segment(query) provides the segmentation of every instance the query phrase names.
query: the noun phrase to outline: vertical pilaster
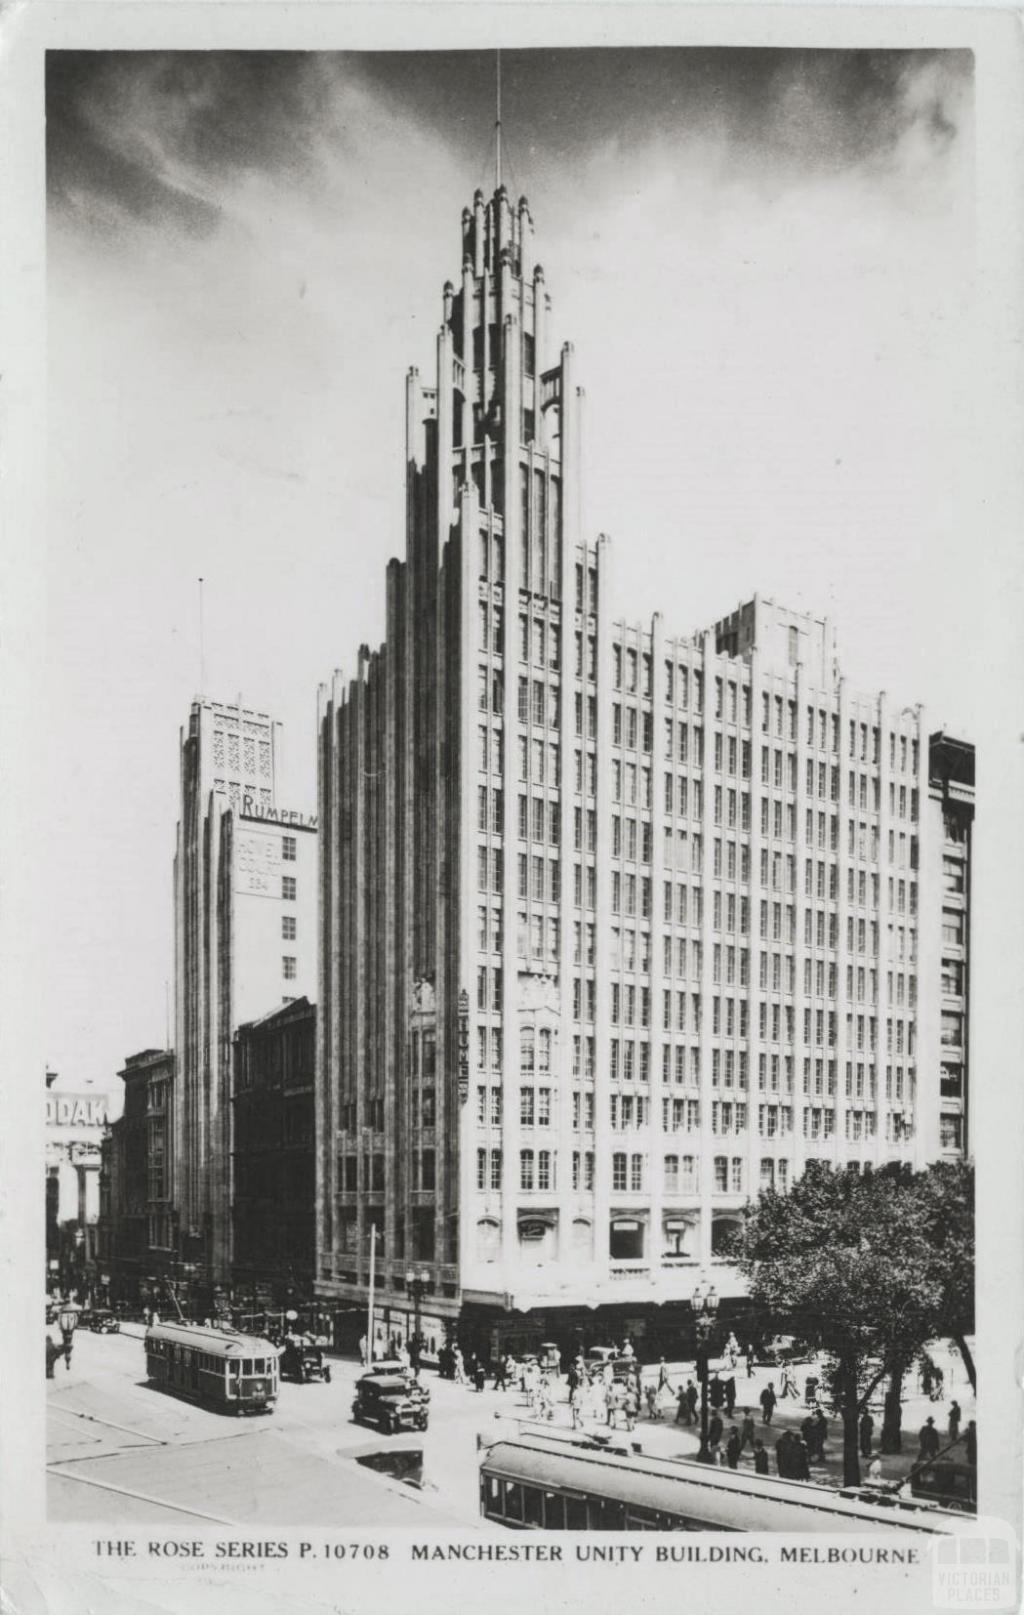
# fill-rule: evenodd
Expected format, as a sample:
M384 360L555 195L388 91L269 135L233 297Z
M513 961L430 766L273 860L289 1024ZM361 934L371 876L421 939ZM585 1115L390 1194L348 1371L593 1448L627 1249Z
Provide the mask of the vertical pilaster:
M712 1133L712 1101L716 1096L712 1085L710 985L711 869L710 845L712 809L713 748L708 719L713 716L713 691L717 662L712 634L701 635L701 661L703 688L701 711L695 715L702 727L701 808L700 820L701 852L699 864L701 923L699 928L700 964L697 980L700 1008L697 1028L700 1072L700 1214L698 1258L702 1270L710 1266L712 1254L715 1140Z
M655 612L651 624L652 685L651 690L652 747L650 757L652 790L650 814L651 836L649 945L650 959L647 979L650 1004L648 1037L649 1041L648 1124L643 1142L648 1161L649 1209L649 1241L648 1258L653 1284L660 1283L663 1247L664 1181L664 1154L669 1142L662 1129L662 1098L671 1092L662 1079L662 1049L665 1034L661 1029L661 984L663 980L663 929L657 921L661 910L664 869L664 774L665 770L664 717L667 711L664 660L664 620L661 612Z
M611 716L613 681L613 626L611 616L611 544L606 535L599 536L596 547L597 593L596 611L597 795L598 853L595 860L596 905L593 915L595 926L595 1016L593 1028L596 1051L595 1080L595 1120L594 1239L595 1275L600 1284L608 1281L610 1246L611 1162L609 1043L610 1039L611 917L610 838L611 794L610 790ZM584 589L582 630L586 639L588 621L587 555L584 550ZM583 851L584 884L582 917L585 929L588 918L586 903L586 873L587 853ZM584 756L584 811L586 804L586 735L581 740ZM588 1031L584 994L582 1032L585 1037ZM586 966L580 972L586 980Z

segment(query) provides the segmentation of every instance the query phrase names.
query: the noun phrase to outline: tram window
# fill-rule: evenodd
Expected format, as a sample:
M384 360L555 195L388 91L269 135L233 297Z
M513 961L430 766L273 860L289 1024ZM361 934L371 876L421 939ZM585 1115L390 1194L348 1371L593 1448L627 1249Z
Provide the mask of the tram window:
M544 1493L535 1487L524 1488L525 1498L525 1523L539 1527L544 1525L543 1510Z
M489 1513L501 1513L501 1483L496 1477L488 1476L486 1480L486 1508Z
M565 1500L560 1494L549 1492L544 1492L544 1524L547 1529L565 1529Z
M587 1510L586 1499L582 1497L567 1496L565 1500L566 1520L566 1530L587 1530Z
M626 1529L631 1530L659 1530L663 1528L660 1518L655 1512L632 1507L628 1510Z
M595 1498L591 1500L592 1522L592 1529L605 1530L625 1530L625 1505L613 1499Z
M523 1490L517 1483L506 1481L505 1488L504 1513L507 1518L516 1521L523 1521Z

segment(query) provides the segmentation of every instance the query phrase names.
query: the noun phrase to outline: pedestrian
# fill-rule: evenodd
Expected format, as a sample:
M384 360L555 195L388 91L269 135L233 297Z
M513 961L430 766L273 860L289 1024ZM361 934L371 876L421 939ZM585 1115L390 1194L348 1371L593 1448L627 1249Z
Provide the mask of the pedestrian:
M570 1407L571 1425L573 1429L582 1428L584 1413L584 1393L583 1388L578 1381L570 1393L569 1403Z
M749 1341L745 1347L746 1373L748 1378L753 1377L754 1367L754 1347Z
M874 1418L866 1407L859 1422L859 1433L860 1453L862 1457L870 1458L872 1450L872 1441L874 1426Z
M663 1356L659 1360L659 1364L657 1386L657 1392L660 1396L661 1390L667 1390L672 1395L672 1387L666 1362Z
M634 1355L634 1350L631 1339L627 1336L623 1342L621 1350L621 1356L626 1359L633 1359Z
M734 1376L730 1375L725 1382L725 1404L727 1417L732 1418L734 1413L736 1398L736 1385Z
M828 1435L828 1423L824 1413L819 1404L814 1413L815 1437L815 1454L817 1461L825 1463L825 1445Z
M932 1416L928 1416L919 1433L919 1461L927 1461L934 1457L939 1449L940 1442L938 1433Z
M466 1383L465 1365L462 1350L457 1344L453 1350L453 1377L456 1384L465 1385Z
M708 1399L711 1407L717 1411L724 1405L726 1398L726 1388L716 1371L710 1382L708 1389Z
M793 1478L804 1481L810 1480L810 1456L806 1442L802 1437L794 1436L791 1448L793 1460Z
M549 1421L553 1420L554 1414L553 1400L548 1382L543 1378L539 1381L537 1393L537 1417Z
M708 1433L709 1446L713 1448L721 1441L724 1429L723 1421L716 1411L710 1419Z
M930 1400L938 1402L942 1400L944 1395L944 1373L942 1369L936 1366L934 1373L934 1385Z
M690 1425L692 1418L689 1406L687 1388L681 1386L676 1396L677 1401L676 1424Z
M868 1475L868 1484L874 1486L880 1486L883 1482L883 1471L880 1457L876 1455L869 1466Z
M800 1425L800 1432L807 1449L809 1459L813 1458L815 1442L815 1429L814 1422L811 1416L807 1415Z
M755 1474L766 1476L769 1472L769 1460L767 1451L762 1440L758 1439L754 1441L753 1453Z
M790 1447L791 1437L789 1431L784 1431L777 1440L775 1447L776 1469L780 1478L792 1478L792 1465L790 1455Z
M787 1363L782 1365L780 1380L780 1400L790 1397L797 1398L797 1391L790 1365Z
M398 1359L403 1369L408 1371L411 1366L411 1359L409 1350L404 1343L399 1347L398 1354Z
M745 1411L740 1430L741 1452L749 1444L752 1450L756 1447L755 1436L755 1426L751 1411L748 1407Z
M571 1401L572 1393L579 1383L579 1376L577 1364L573 1361L571 1362L567 1371L567 1387L569 1400Z
M503 1390L507 1390L508 1386L507 1381L507 1369L506 1362L499 1353L494 1366L493 1387L494 1391Z
M922 1394L930 1397L933 1389L934 1377L934 1367L931 1359L927 1354L923 1354L921 1359L920 1378L920 1386Z
M695 1421L696 1417L699 1400L699 1394L697 1388L692 1380L688 1380L685 1395L690 1417L687 1422Z
M476 1391L481 1394L485 1389L486 1372L485 1365L482 1360L476 1359L474 1369L474 1380Z
M647 1404L648 1416L652 1421L660 1419L661 1415L658 1403L658 1392L656 1387L653 1383L649 1383L645 1389L645 1399Z
M629 1384L624 1392L623 1401L623 1410L625 1418L627 1431L634 1431L639 1407L636 1391L634 1384Z
M762 1391L759 1399L762 1409L762 1421L766 1426L771 1424L776 1402L776 1396L773 1386L769 1383Z
M960 1432L961 1410L958 1403L954 1398L950 1407L948 1427L948 1435L951 1443L958 1440Z
M360 1338L359 1345L360 1359L363 1366L367 1366L367 1355L368 1341L365 1332Z
M726 1444L726 1453L728 1465L733 1470L737 1469L741 1450L741 1440L739 1432L736 1427L732 1425Z
M966 1453L966 1464L977 1467L977 1442L976 1421L972 1419L968 1423L965 1433Z

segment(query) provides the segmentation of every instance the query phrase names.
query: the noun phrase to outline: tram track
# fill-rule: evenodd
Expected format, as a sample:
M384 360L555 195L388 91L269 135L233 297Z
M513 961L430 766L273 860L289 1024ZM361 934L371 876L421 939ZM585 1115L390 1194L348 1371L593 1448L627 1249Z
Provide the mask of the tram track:
M179 1503L171 1502L148 1493L66 1469L64 1462L47 1464L47 1472L55 1477L77 1484L89 1486L132 1499L169 1512L203 1520L207 1523L239 1529L239 1522Z

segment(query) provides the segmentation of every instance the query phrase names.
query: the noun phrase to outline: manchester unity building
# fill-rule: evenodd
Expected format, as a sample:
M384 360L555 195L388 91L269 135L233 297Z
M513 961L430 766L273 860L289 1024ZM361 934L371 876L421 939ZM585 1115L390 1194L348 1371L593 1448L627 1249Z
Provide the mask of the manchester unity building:
M407 556L388 565L385 642L322 690L319 705L320 940L317 1105L317 1289L323 1296L365 1302L373 1245L378 1303L399 1323L413 1313L405 1276L413 1269L427 1315L478 1340L642 1331L683 1315L698 1273L710 1274L725 1298L742 1295L727 1236L751 1194L793 1183L810 1158L859 1167L900 1159L920 1165L969 1148L967 1005L974 748L928 729L924 709L852 689L839 670L833 625L756 597L705 631L681 637L657 613L643 625L616 620L607 538L588 543L580 518L580 393L571 345L550 362L550 302L525 199L513 206L503 186L462 213L462 279L445 285L433 377L407 376Z

